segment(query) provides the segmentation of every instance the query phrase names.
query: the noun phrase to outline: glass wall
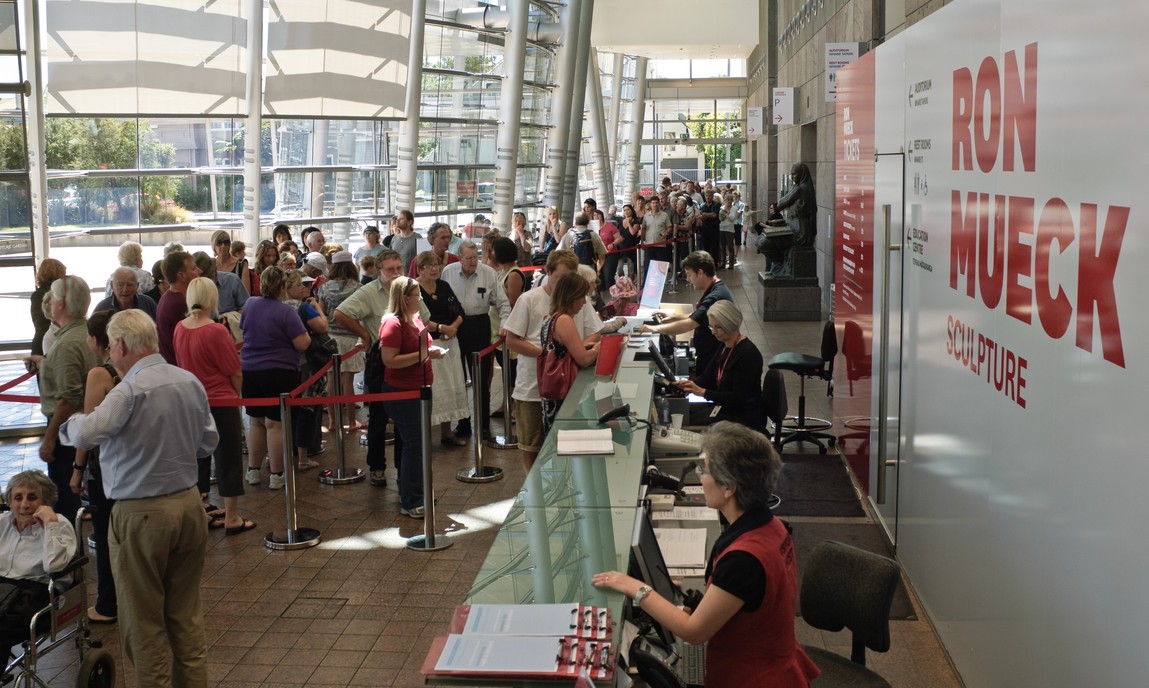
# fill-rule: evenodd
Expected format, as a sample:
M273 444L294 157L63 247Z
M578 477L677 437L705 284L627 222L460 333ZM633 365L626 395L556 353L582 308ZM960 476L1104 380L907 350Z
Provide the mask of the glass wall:
M192 250L205 249L210 231L220 228L241 232L243 211L243 157L247 119L209 108L210 116L183 114L99 116L84 113L49 116L45 124L49 252L98 289L115 264L115 248L128 238L144 244L145 268L161 256L163 243L176 239ZM492 207L499 121L515 110L501 102L504 58L503 31L463 27L458 12L477 8L475 0L428 0L424 48L415 211L420 229L439 219L458 226ZM297 228L313 224L323 227L327 236L355 248L365 225L386 223L394 211L399 118L332 115L327 119L274 116L264 120L260 133L262 174L259 212L263 228L284 220ZM14 324L0 339L28 340L32 333L24 298L33 286L24 99L16 85L23 81L17 17L24 3L0 0L0 86L0 132L0 267L4 280L0 296L11 296L7 321ZM515 204L533 218L543 197L556 45L527 41ZM621 128L631 119L634 60L628 57L622 93ZM550 2L532 2L530 21L554 22L557 14ZM619 148L626 145L626 128L618 137ZM621 180L621 156L612 155ZM589 166L579 185L590 184ZM231 33L228 45L243 43ZM228 65L238 63L230 48Z

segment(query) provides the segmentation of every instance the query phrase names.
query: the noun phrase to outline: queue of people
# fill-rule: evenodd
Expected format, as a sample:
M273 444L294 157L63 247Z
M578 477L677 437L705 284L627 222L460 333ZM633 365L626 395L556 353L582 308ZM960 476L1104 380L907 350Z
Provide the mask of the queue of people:
M78 416L68 444L86 449L115 443L104 433L112 412L103 401L115 398L117 414L136 412L113 393L142 361L154 368L157 360L190 372L210 400L275 397L299 385L304 354L314 337L330 333L342 354L360 345L362 351L343 362L343 388L350 391L354 375L368 367L366 351L379 358L384 372L367 392L412 390L435 384L433 419L444 445L464 446L468 434L489 435L489 403L473 418L464 382L467 357L505 333L513 373L510 393L524 468L529 471L561 400L539 394L537 359L545 348L583 368L594 364L605 325L593 305L606 276L630 257L623 253L604 256L598 246L617 251L648 239L652 228L664 240L703 221L708 201L699 206L688 193L673 202L681 208L671 220L657 198L623 206L619 219L601 212L590 199L572 228L550 212L547 232L536 243L519 217L507 238L495 229L484 234L482 257L475 243L464 239L451 250L453 236L447 225L433 225L426 243L414 232L411 214L399 213L385 241L375 226L363 231L364 247L354 254L326 241L319 229L307 228L296 243L287 227L277 226L271 239L258 242L250 266L244 248L218 232L212 238L214 256L170 246L148 286L159 295L158 303L144 294L138 270L123 264L109 278L111 293L88 323L88 285L52 260L45 260L37 276L41 318L36 319L38 338L47 354L31 360L41 371L44 410L51 423L40 453L48 456L56 513L66 519L79 492L99 493L110 514L119 495L153 492L125 473L101 471L98 452L80 453L54 438L69 419ZM294 443L301 470L315 464L306 457L317 434L283 437L279 406L247 406L246 435L238 407L208 404L202 429L192 422L184 436L195 439L191 475L200 526L239 535L257 526L238 511L245 484L262 484L264 460L270 463L269 488L283 487L283 443ZM741 316L717 270L723 266L707 251L696 251L681 258L682 274L701 295L694 311L644 328L667 336L692 332L698 374L679 386L713 403L709 422L733 421L750 430L765 430L759 407L762 354L741 332ZM395 462L402 515L423 517L421 426L417 400L370 403L366 428L371 485L386 487L386 425L395 427ZM114 622L124 611L115 594L114 565L101 574L97 604L87 613L93 622ZM600 224L593 264L587 266L574 245L592 217ZM521 268L539 243L549 244L540 285L533 285ZM205 501L213 461L223 509ZM116 340L107 329L117 316L130 316L131 327ZM728 235L733 203L723 198L718 231ZM343 433L362 429L354 404L348 404ZM491 381L491 355L469 375ZM118 538L104 524L103 546L111 549ZM724 236L718 250L730 257L733 243ZM743 508L727 516L732 522L756 508ZM154 345L146 332L136 312L150 324ZM103 419L95 430L87 416Z

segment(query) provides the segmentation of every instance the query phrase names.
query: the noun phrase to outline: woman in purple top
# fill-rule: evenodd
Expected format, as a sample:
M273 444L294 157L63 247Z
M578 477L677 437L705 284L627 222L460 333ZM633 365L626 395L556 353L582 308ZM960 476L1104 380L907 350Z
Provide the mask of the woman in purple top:
M285 285L285 272L275 266L266 268L260 276L261 296L249 298L245 304L240 323L244 336L244 343L240 355L243 378L243 398L275 398L294 389L299 383L299 352L306 350L310 343L310 336L295 309L281 301ZM261 481L260 471L265 453L269 459L271 470L268 487L279 490L284 486L283 469L283 441L280 408L276 406L246 406L246 413L252 419L247 436L248 448L247 483L255 485Z

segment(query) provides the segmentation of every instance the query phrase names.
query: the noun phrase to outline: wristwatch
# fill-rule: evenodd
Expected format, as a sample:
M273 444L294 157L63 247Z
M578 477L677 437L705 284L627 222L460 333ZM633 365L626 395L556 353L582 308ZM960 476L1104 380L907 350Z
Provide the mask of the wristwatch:
M652 591L651 587L647 585L642 585L634 594L632 598L633 605L640 608L643 601Z

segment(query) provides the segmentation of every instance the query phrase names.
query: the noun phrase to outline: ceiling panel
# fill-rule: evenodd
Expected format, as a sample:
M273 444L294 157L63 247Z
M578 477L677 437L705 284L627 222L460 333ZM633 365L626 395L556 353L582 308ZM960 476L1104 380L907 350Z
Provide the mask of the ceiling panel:
M726 0L710 5L700 4L695 0L660 0L656 3L627 0L596 0L592 30L592 45L602 52L618 52L658 59L746 59L758 44L759 0Z

